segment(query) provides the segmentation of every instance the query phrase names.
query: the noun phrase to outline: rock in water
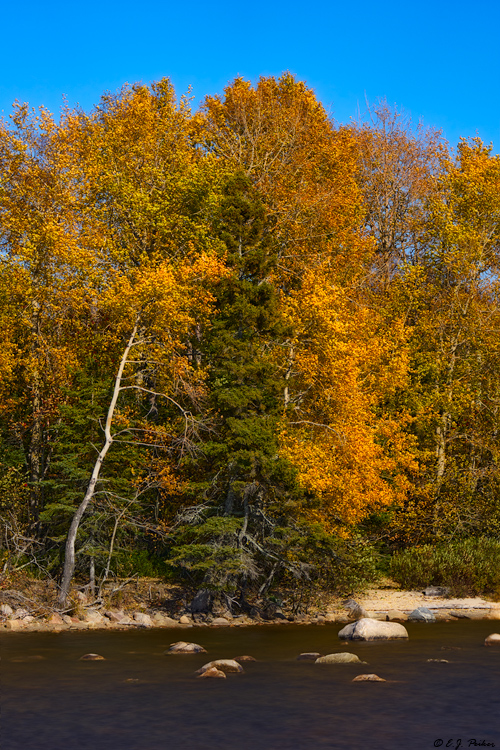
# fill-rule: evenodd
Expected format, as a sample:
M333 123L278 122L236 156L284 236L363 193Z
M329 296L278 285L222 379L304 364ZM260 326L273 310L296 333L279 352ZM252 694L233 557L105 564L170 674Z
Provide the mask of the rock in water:
M202 666L197 672L197 674L201 674L211 668L215 668L224 672L229 673L243 673L244 671L240 664L232 659L221 659L212 661Z
M318 652L302 652L297 658L297 660L315 661L323 655Z
M369 673L371 674L362 674L355 677L352 681L354 682L375 681L379 682L383 681L387 681L386 680L373 673Z
M347 625L339 631L338 636L340 640L362 640L364 641L408 638L408 633L405 627L399 623L394 622L380 621L370 618L364 618L356 622Z
M366 663L361 661L357 655L347 652L343 652L339 653L334 653L323 656L316 659L315 662L317 664L334 664L357 663Z
M432 623L437 621L434 615L428 608L424 607L419 607L414 610L409 614L408 619L411 621L416 621Z
M226 678L225 672L214 667L212 667L196 675L199 678Z
M500 634L496 633L493 633L488 636L485 640L484 645L487 646L500 646Z
M90 660L94 661L99 660L105 660L105 657L102 656L98 654L92 653L88 653L90 654L86 654L81 657L80 656L80 660Z
M239 661L248 662L256 662L257 660L253 657L249 655L241 655L243 656L234 657L234 661L241 662Z
M203 653L207 653L203 647L198 644L179 641L180 642L173 643L168 650L163 653L167 654L184 654Z

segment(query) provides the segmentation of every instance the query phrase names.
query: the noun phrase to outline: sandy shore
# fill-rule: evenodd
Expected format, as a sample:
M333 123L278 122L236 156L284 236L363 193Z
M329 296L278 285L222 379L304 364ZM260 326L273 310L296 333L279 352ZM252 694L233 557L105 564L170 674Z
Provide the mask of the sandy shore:
M340 600L332 600L329 604L308 613L294 616L283 614L272 620L254 619L246 616L210 618L193 618L186 613L171 617L160 609L142 607L124 610L106 610L102 608L86 607L79 617L61 615L55 612L43 617L34 617L17 611L0 619L0 632L37 632L41 631L58 632L70 630L118 629L151 628L232 627L277 624L285 625L289 623L327 625L353 621ZM369 617L384 620L406 621L413 610L423 606L432 612L436 620L474 619L500 620L500 602L489 601L481 597L469 598L449 598L424 595L421 591L404 591L395 587L373 588L356 597L356 601L366 610Z

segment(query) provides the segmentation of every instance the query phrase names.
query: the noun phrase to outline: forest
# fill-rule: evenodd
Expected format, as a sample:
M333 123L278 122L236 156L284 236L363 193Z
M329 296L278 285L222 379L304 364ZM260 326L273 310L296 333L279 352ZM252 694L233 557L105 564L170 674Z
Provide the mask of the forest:
M192 591L207 590L236 606L289 588L349 592L385 571L405 585L452 583L462 592L500 592L500 157L477 137L450 146L438 131L415 125L405 113L380 101L359 122L335 123L307 84L286 73L251 83L239 77L192 112L189 96L177 98L169 79L105 94L91 112L66 107L58 120L46 110L15 103L11 117L0 122L0 435L0 568L5 578L17 571L56 582L63 607L76 581L100 589L107 581L135 575L163 577Z

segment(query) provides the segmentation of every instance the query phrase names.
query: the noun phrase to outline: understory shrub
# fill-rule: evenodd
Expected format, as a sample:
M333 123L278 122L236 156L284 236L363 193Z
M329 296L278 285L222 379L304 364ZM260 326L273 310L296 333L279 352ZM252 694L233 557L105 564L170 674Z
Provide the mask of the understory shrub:
M409 589L425 588L430 585L447 586L452 596L471 596L500 593L500 541L486 537L477 537L434 546L428 544L398 552L392 558L390 568L390 576L403 587Z

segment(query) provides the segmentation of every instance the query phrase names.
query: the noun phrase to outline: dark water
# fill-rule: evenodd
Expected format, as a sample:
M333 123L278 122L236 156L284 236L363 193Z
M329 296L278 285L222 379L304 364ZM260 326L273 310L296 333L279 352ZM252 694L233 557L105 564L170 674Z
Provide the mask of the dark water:
M2 684L1 750L199 750L206 748L221 750L301 750L349 748L355 750L426 750L442 739L442 747L464 748L489 745L500 748L500 648L484 648L484 637L499 628L495 622L455 622L433 624L409 624L409 642L339 644L336 626L296 626L219 629L158 630L7 634L0 636ZM228 675L227 680L198 680L192 673L209 659L233 657L248 653L260 661L244 665L245 675ZM369 665L319 665L294 660L301 651L333 652L343 650L354 652ZM171 642L181 639L202 643L209 655L161 655ZM388 680L384 683L351 683L353 676L371 671ZM81 662L78 658L89 651L104 655L107 661ZM426 663L429 658L448 659L451 663Z

